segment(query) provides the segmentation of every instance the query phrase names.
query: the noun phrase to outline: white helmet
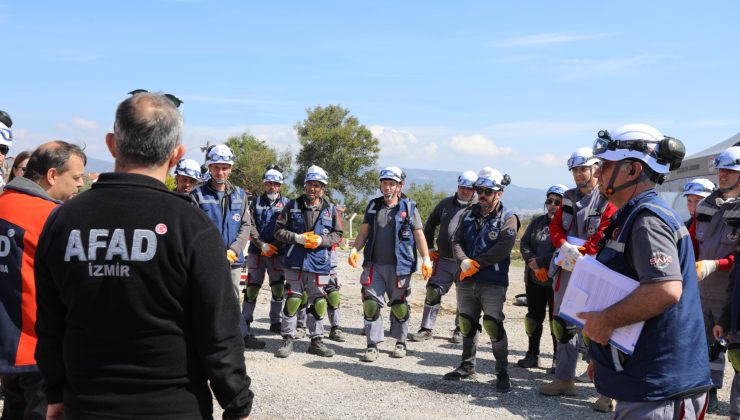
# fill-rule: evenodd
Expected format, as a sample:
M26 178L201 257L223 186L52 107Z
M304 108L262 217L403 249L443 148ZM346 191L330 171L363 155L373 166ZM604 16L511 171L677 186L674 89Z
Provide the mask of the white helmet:
M509 175L502 175L501 172L490 167L484 167L478 174L475 184L475 188L481 188L492 189L498 191L503 191L504 187L510 184L511 181Z
M400 183L404 181L406 176L404 172L400 168L391 166L390 167L386 167L381 170L379 174L378 180L380 181L384 179L388 179L393 180Z
M562 184L555 184L548 188L546 195L555 194L560 196L563 197L568 187Z
M283 183L283 174L279 171L275 169L270 169L265 172L265 173L263 177L263 182L275 182L281 184Z
M220 144L215 146L208 151L207 156L207 165L219 163L230 165L234 165L234 156L230 148L224 144Z
M474 187L476 181L478 177L473 171L465 171L459 175L457 185L461 187L466 187L470 188Z
M328 177L326 172L320 167L316 165L311 165L308 169L305 176L304 184L310 181L317 181L322 183L327 186L328 182Z
M600 161L598 158L594 157L592 149L587 147L582 147L575 150L570 156L567 162L568 169L571 170L576 167L591 166L599 163Z
M595 156L608 161L619 161L631 158L645 162L653 171L659 174L666 174L672 169L678 168L685 153L684 146L679 140L665 136L654 127L644 124L628 124L618 128L612 133L605 130L600 131L594 145L593 152Z
M0 121L0 145L4 145L8 147L12 146L13 137L12 130L4 123Z
M716 169L727 169L736 171L740 171L740 146L733 146L725 150L717 156L715 158L713 164Z
M683 196L692 195L698 195L705 198L717 189L716 185L708 179L701 178L697 178L685 184L683 191Z
M195 179L199 181L202 179L202 175L200 166L195 160L189 159L181 159L177 164L175 168L175 175L180 175L189 177Z

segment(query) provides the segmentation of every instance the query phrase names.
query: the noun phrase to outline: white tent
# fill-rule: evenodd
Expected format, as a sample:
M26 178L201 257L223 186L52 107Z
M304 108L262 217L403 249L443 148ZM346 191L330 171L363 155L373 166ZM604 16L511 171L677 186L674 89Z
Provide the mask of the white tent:
M740 133L731 137L706 149L685 158L680 168L670 172L667 180L661 185L657 186L657 189L663 199L672 204L673 208L684 218L688 218L688 212L686 208L686 201L682 195L684 184L695 178L706 178L717 184L717 171L713 165L714 158L720 153L726 149L740 142Z

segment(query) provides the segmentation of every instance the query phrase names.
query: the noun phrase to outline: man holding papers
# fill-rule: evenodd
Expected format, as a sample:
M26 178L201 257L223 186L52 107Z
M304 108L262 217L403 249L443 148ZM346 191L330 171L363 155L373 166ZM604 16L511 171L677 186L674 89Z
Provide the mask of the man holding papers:
M600 169L600 191L619 209L612 224L604 231L604 244L596 259L611 269L639 281L639 286L624 299L601 311L580 313L579 317L585 320L584 333L589 337L595 383L598 393L618 400L615 418L651 418L658 419L687 418L703 418L706 407L707 391L711 385L692 244L681 219L657 194L654 187L662 182L669 171L679 167L685 153L684 145L678 140L664 136L655 128L641 124L631 124L619 128L614 132L600 131L594 147L594 156L604 160ZM643 330L630 357L608 344L614 329L645 320Z

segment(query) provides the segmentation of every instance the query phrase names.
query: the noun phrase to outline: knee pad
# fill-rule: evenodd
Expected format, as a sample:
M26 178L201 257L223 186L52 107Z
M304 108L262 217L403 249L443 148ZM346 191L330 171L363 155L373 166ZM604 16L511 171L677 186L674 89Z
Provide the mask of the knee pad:
M475 336L478 331L480 331L480 324L479 326L476 318L475 320L472 316L463 313L459 313L459 327L462 335L467 338L471 338Z
M321 320L326 316L327 312L327 300L323 297L319 297L314 300L312 305L307 310L313 315L316 320Z
M305 308L307 306L308 302L308 295L307 291L304 290L301 295L301 302L300 306L303 308Z
M271 283L270 286L271 291L273 300L278 301L282 301L284 297L285 287L285 286L284 282L280 281L279 282Z
M408 320L410 316L410 309L409 304L405 301L398 301L398 300L391 303L391 312L394 317L400 322L404 322Z
M425 305L433 306L437 305L441 303L442 292L441 288L435 285L429 285L426 289Z
M727 358L731 364L736 373L740 373L740 343L730 343L727 350Z
M338 290L330 290L332 291L327 291L327 294L326 299L328 304L331 309L335 310L339 308L341 300L340 294Z
M261 285L253 285L249 284L244 290L245 301L252 303L256 302L259 292L261 288Z
M559 343L564 344L568 342L575 336L576 332L576 327L573 325L568 323L563 319L556 315L551 322L551 330L552 334Z
M505 335L505 331L503 323L488 315L484 315L483 320L483 328L489 336L494 343L499 341L503 339Z
M524 326L525 332L528 337L532 337L540 326L541 326L541 323L539 323L534 319L527 316L525 316L524 321Z
M370 321L374 321L378 319L380 315L380 304L376 300L371 298L368 298L363 301L363 312L365 320Z
M301 306L302 299L300 295L292 295L292 294L287 297L284 307L284 312L286 316L291 317L295 316L298 312Z

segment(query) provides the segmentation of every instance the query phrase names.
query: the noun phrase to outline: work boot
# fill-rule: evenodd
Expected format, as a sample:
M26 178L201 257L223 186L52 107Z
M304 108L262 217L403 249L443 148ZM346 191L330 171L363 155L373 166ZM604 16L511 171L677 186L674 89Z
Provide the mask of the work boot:
M346 338L342 330L337 326L333 327L332 327L329 335L329 339L330 339L337 342L345 342Z
M454 344L458 344L462 343L463 337L460 329L456 327L453 332L451 337L449 340L449 342Z
M289 336L284 336L281 345L277 351L276 350L275 356L281 358L287 358L293 351L293 338Z
M395 346L395 349L391 352L390 357L395 358L403 358L406 356L407 350L405 342L397 342Z
M616 405L616 401L608 397L603 396L599 396L599 398L590 406L596 411L605 413L614 412Z
M477 375L474 367L469 365L461 364L458 368L444 375L443 379L448 380L464 380L468 379L471 380L476 379Z
M539 389L539 393L543 395L552 396L558 396L563 395L572 396L576 396L577 392L574 380L568 381L560 380L556 379L551 382L547 384L543 384Z
M538 355L534 354L528 352L523 359L518 360L517 362L517 366L524 368L533 368L538 366Z
M428 329L424 328L422 328L416 333L412 333L408 334L408 339L413 342L422 342L428 340L432 338L432 331Z
M717 388L711 388L707 395L708 402L707 403L707 413L718 414L719 412L719 404L717 394Z
M334 357L335 352L327 347L323 342L321 338L312 339L308 349L308 353L324 357Z
M510 378L507 372L497 373L497 378L495 384L495 388L496 392L501 393L506 393L510 391L511 387Z
M378 352L379 354L377 347L373 345L369 346L368 346L365 352L360 358L361 361L366 362L372 362L376 361L378 357Z
M279 322L275 323L271 323L270 327L270 331L277 334L281 334L281 323Z
M250 349L264 349L266 345L265 341L260 340L255 337L254 335L248 334L243 339L244 344L245 348Z
M297 339L302 339L306 337L307 335L306 329L303 327L297 327L295 337Z

